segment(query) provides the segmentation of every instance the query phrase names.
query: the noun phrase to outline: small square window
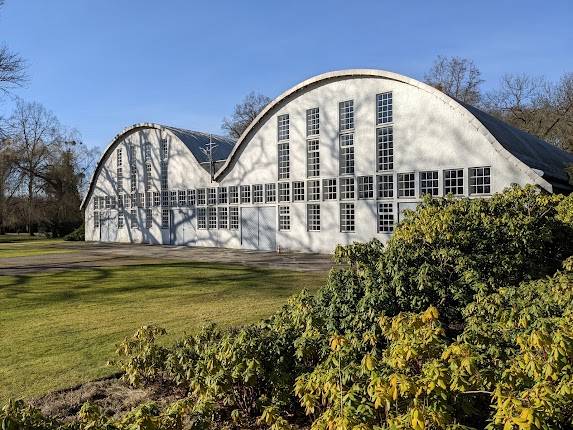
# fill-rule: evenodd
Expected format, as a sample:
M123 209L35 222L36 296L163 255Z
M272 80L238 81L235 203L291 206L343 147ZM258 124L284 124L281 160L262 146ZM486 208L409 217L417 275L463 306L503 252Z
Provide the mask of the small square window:
M304 182L300 181L296 181L292 183L293 191L293 202L300 201L304 201L305 197L305 191Z
M420 174L420 195L428 194L432 196L437 196L439 193L439 186L438 171L421 171Z
M377 175L377 198L380 199L389 198L393 198L394 194L394 185L393 176L394 175L390 174Z
M398 173L398 197L408 198L409 197L415 197L415 175L412 171L411 173Z
M463 195L464 193L464 169L450 169L444 171L444 194Z
M491 194L491 171L490 167L477 167L475 168L469 168L469 176L470 194Z
M374 180L373 176L357 176L358 188L358 199L372 199L374 196Z

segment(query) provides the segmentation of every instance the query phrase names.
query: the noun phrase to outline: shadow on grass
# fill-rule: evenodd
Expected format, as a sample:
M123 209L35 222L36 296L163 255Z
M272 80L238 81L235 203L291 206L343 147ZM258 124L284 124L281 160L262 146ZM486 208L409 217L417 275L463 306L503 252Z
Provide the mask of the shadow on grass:
M312 279L321 273L312 274L278 269L262 269L249 266L227 264L225 265L202 262L184 262L178 263L136 265L104 268L100 267L71 269L65 272L57 272L46 274L12 275L10 281L0 286L0 291L6 299L13 299L41 305L72 301L98 302L128 293L147 293L171 290L187 290L193 292L193 299L204 301L207 297L211 299L257 291L257 295L264 297L267 293L275 295L281 290L291 293L294 282L300 286L301 278L308 277Z

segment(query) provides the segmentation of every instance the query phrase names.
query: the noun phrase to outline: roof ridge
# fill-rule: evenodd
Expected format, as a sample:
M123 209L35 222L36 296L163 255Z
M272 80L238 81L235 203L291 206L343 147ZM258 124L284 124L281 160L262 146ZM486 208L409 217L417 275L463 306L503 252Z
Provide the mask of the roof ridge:
M211 136L220 139L230 141L234 143L236 140L231 137L227 136L223 136L218 134L189 129L161 124L162 127L183 132L185 133L189 133L201 135L206 136Z

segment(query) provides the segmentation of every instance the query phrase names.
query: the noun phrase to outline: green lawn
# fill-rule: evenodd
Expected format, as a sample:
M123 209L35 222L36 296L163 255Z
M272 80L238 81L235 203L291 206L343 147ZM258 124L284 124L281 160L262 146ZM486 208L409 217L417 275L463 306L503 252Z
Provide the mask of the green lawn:
M104 365L113 355L115 344L144 324L154 323L167 328L170 341L186 332L192 332L207 321L214 321L226 326L255 321L270 314L286 302L287 297L303 288L315 289L326 279L326 273L307 273L279 270L271 270L205 263L167 263L148 265L85 269L53 273L0 277L0 402L10 397L31 397L109 374L114 370Z
M62 240L44 239L29 239L14 240L10 241L10 236L0 236L0 258L11 258L33 256L48 254L62 254L76 252L73 250L59 247L57 246L63 242Z

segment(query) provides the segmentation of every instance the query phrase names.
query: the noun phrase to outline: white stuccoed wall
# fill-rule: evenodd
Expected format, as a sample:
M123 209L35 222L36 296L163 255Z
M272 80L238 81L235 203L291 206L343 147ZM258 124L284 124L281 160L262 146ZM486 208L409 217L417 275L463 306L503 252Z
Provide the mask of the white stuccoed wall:
M290 181L306 181L306 109L320 107L320 182L324 178L338 178L338 104L342 101L354 99L355 119L354 141L355 151L355 176L376 175L376 94L389 91L393 92L394 173L416 172L416 196L419 188L418 171L438 170L440 183L443 188L442 170L452 168L463 168L465 172L464 183L468 195L468 167L491 166L492 192L498 192L513 183L526 184L540 179L527 168L494 143L490 142L491 137L475 119L456 103L433 90L384 77L352 77L317 82L278 103L264 118L259 128L244 141L219 180L221 186L277 183L277 116L288 112L290 119ZM308 232L306 228L306 202L291 202L291 230L277 232L277 245L283 250L310 252L332 252L337 245L376 238L385 241L389 235L377 233L377 200L355 200L356 232L342 233L339 229L339 200L321 202L321 232ZM129 195L129 167L126 142L131 141L138 145L138 192L144 193L143 141L150 140L153 150L154 190L159 190L159 149L160 133L169 140L169 189L193 189L212 186L208 173L200 167L189 150L171 133L151 128L142 128L127 134L115 144L124 147L124 187ZM99 233L93 229L93 195L116 194L115 146L105 160L86 210L86 240L99 240ZM160 209L154 207L154 227L148 232L125 227L117 233L117 242L134 242L169 243L168 231L160 229ZM196 230L195 245L241 248L240 232L227 230ZM411 207L420 199L395 198L394 202L396 220L400 208ZM144 226L143 209L139 209L142 218L140 224ZM394 177L394 195L398 196Z

